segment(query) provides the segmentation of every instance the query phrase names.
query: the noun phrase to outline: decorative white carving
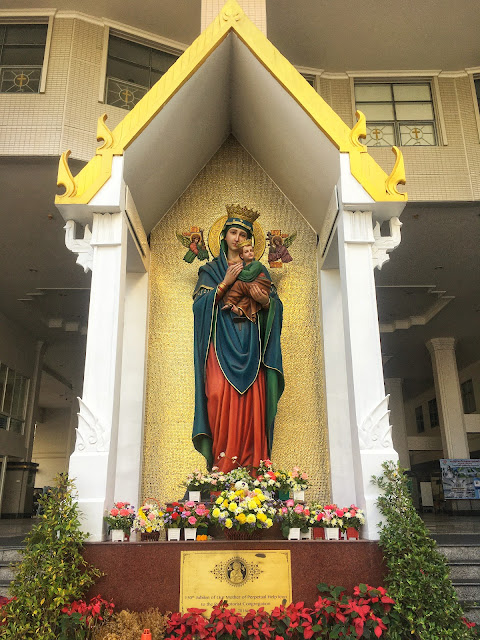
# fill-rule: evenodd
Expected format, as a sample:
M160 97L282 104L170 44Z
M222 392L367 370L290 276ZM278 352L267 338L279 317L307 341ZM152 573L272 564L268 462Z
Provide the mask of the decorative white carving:
M75 451L82 452L88 451L92 452L104 452L108 451L105 440L105 430L97 418L79 396L78 398L80 410L77 414L78 418L77 437Z
M93 248L90 243L92 235L88 225L85 226L83 239L76 238L76 224L74 220L68 220L64 226L65 232L65 243L67 248L71 251L78 254L76 262L78 264L84 269L85 273L92 270L93 258Z
M375 241L372 247L372 254L374 267L376 267L380 270L385 262L386 262L390 259L388 253L395 249L401 243L401 234L400 229L402 225L398 217L393 217L389 220L390 232L390 236L381 236L380 225L378 221L377 221L373 230Z
M372 411L363 422L359 429L360 450L367 450L392 449L393 447L391 432L392 428L389 422L389 416L390 412L388 408L389 396L388 394Z

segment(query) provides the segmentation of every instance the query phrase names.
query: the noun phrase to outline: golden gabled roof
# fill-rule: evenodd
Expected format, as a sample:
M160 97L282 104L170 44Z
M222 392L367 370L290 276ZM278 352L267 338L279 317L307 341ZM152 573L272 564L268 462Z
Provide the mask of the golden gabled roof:
M191 45L111 132L105 124L106 114L99 118L96 138L103 141L96 154L74 178L68 166L69 151L62 154L59 165L58 186L65 186L65 193L56 197L56 204L88 204L111 176L113 156L122 154L230 33L234 32L259 61L292 97L340 152L349 153L351 173L375 201L405 202L408 195L397 190L397 184L405 184L405 174L401 151L394 147L397 162L389 177L368 153L367 148L359 142L366 134L366 125L364 115L357 111L358 122L351 130L314 89L249 19L235 0L228 0L215 20Z

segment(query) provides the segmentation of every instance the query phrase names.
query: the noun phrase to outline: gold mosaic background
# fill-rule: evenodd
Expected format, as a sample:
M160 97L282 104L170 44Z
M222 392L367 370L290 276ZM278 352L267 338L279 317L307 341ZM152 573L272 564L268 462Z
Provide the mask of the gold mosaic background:
M205 467L203 457L194 450L191 439L194 408L193 329L192 296L200 263L188 264L182 260L186 250L176 238L175 231L187 230L193 225L203 227L206 240L211 225L220 216L225 214L225 204L236 203L254 208L261 213L259 220L265 233L271 229L281 229L283 233L298 232L290 251L294 261L279 269L269 269L284 306L282 349L286 387L278 407L272 456L273 462L282 468L290 469L297 464L309 474L312 483L306 499L329 500L329 469L324 382L316 258L316 234L268 176L235 139L230 137L151 233L150 312L143 481L143 497L156 497L163 501L177 499L183 495L182 481L191 470ZM266 252L261 261L268 267Z

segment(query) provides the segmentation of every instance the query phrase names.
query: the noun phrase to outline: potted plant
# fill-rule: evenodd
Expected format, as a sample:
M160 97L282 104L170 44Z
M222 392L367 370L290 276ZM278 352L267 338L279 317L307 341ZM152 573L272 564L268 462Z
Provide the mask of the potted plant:
M201 471L196 470L189 474L183 484L186 488L188 492L189 496L189 501L194 502L201 502L201 493L208 489L210 484L210 479L208 475L204 475Z
M340 532L344 525L343 517L344 513L344 509L339 509L336 504L331 504L324 507L322 513L322 523L325 530L325 538L328 540L340 540Z
M259 466L256 470L256 476L253 481L253 486L261 489L264 494L268 493L270 494L281 489L281 483L279 477L279 473L283 473L275 470L271 461L268 459L264 461L261 459ZM284 474L285 478L286 474Z
M281 520L281 528L283 536L290 540L301 540L301 533L308 533L309 525L310 511L309 507L299 503L295 503L294 499L288 499L285 503L278 511L278 514Z
M315 504L310 507L310 515L309 522L312 529L312 535L313 539L325 539L325 524L323 520L323 506L319 504Z
M301 471L299 467L295 466L289 474L289 483L290 487L293 492L293 499L297 501L304 501L305 497L305 491L309 486L308 477L307 473Z
M224 489L227 482L227 478L225 473L219 470L218 466L213 466L211 472L206 476L208 483L206 489L210 491L210 499L212 503L215 502L216 499Z
M162 531L164 513L157 505L151 502L147 502L138 510L133 524L133 528L141 533L141 541L158 541L161 529Z
M203 503L198 504L192 501L184 503L184 510L181 516L184 522L183 527L185 540L196 540L198 535L207 535L210 512Z
M180 541L181 530L184 525L184 520L182 516L185 510L184 505L178 502L172 502L165 508L164 519L164 525L167 530L167 540L172 541L170 540Z
M359 540L359 529L365 522L365 518L364 511L352 504L351 506L343 509L344 513L343 517L346 540Z
M262 530L272 527L276 512L273 501L262 493L259 488L252 490L242 488L234 490L224 490L217 499L211 513L211 521L223 529L226 537L230 539L246 539L260 536Z
M131 529L135 518L135 509L129 502L116 502L104 518L108 527L112 542L118 542L129 541Z

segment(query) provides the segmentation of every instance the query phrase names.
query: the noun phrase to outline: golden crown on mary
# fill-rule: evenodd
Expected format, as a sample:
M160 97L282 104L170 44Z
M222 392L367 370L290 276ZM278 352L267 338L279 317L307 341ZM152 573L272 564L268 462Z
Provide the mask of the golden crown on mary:
M238 204L231 204L225 206L228 214L230 218L237 218L248 221L252 223L256 221L260 214L256 211L247 207L243 207Z

